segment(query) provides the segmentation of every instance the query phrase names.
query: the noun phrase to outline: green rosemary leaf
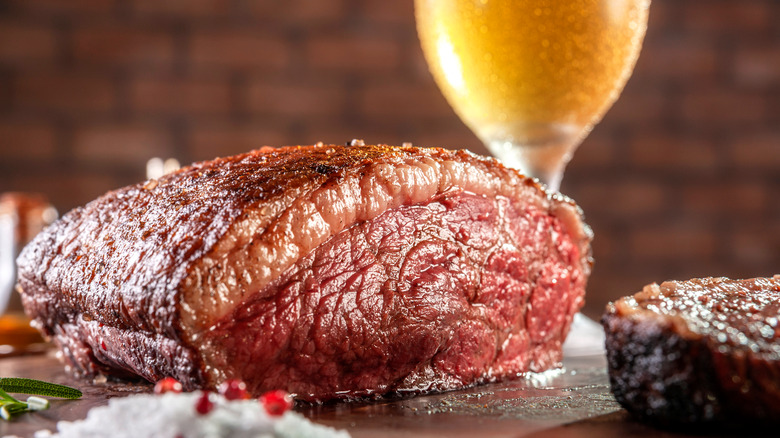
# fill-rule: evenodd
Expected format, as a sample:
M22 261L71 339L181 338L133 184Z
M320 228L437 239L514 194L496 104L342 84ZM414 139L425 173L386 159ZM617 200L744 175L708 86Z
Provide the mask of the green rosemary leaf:
M77 399L82 396L82 392L77 389L62 385L56 384L34 379L22 378L0 378L0 397L6 398L7 393L17 393L46 396L70 399Z
M19 403L21 402L10 395L0 387L0 404L13 403Z
M25 403L13 403L11 404L4 405L4 406L8 411L11 415L28 411L29 410L29 406Z

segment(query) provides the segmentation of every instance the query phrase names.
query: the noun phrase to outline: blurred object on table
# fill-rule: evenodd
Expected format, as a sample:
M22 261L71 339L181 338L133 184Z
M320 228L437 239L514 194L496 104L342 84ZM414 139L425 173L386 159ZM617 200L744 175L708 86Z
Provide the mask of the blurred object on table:
M0 355L17 354L28 351L40 351L39 345L44 341L38 332L30 326L29 321L23 311L19 294L15 291L16 275L16 259L21 249L43 229L57 219L58 214L55 208L41 194L12 192L0 194Z
M146 179L156 179L161 177L166 174L177 170L181 167L179 161L173 158L169 158L165 160L157 157L147 160L146 169Z
M23 312L8 312L0 317L0 358L14 356L37 354L45 352L49 349L50 344L45 341L37 330L31 327L29 318Z

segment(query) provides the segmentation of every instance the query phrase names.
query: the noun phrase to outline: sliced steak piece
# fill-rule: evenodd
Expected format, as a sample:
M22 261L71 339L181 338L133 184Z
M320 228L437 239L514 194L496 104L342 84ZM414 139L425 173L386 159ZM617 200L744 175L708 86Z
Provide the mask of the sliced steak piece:
M736 280L725 278L708 278L648 285L641 292L609 304L602 320L605 330L610 381L615 398L630 412L642 418L666 425L756 420L761 421L777 421L780 414L780 277Z
M19 257L20 285L26 310L45 334L61 348L65 361L80 374L138 375L153 382L170 375L189 388L213 388L228 378L243 379L254 394L280 387L308 400L452 389L557 366L573 315L581 308L590 266L590 229L582 223L580 210L567 197L546 193L540 185L493 160L462 151L382 146L318 146L268 149L197 164L164 177L117 190L72 211L36 238Z

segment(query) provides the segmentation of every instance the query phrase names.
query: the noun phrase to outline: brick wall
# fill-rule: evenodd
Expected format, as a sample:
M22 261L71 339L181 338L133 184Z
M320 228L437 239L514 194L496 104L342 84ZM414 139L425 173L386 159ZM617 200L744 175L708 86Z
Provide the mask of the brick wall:
M356 137L371 142L401 143L485 150L450 110L428 74L415 35L412 0L264 0L0 0L0 189L44 192L63 212L111 189L141 180L147 158L175 156L185 163L244 151L258 146L343 141ZM607 300L634 291L646 282L703 275L770 275L780 270L780 143L780 23L780 2L773 0L654 0L643 54L622 97L578 150L565 176L562 190L578 200L595 232L595 269L589 289L587 313L598 316Z

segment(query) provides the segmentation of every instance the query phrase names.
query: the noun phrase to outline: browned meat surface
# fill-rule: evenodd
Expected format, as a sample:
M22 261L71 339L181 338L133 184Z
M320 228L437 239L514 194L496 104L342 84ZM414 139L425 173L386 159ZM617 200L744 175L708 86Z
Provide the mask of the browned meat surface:
M539 185L494 161L465 152L405 147L328 145L271 149L196 164L164 177L114 191L69 213L39 236L20 255L20 284L26 309L38 326L62 349L64 360L81 374L138 375L153 382L167 375L181 380L187 388L213 388L226 378L242 378L254 393L280 387L310 401L401 392L445 390L557 366L573 314L582 306L585 285L590 271L590 233L574 203L559 195L548 195Z
M638 416L660 424L728 423L734 421L776 421L780 416L780 329L777 322L780 317L780 275L773 278L734 280L723 278L708 278L649 285L643 291L610 304L602 320L606 331L606 343L611 385L617 400L629 411Z

